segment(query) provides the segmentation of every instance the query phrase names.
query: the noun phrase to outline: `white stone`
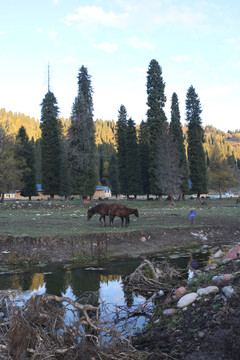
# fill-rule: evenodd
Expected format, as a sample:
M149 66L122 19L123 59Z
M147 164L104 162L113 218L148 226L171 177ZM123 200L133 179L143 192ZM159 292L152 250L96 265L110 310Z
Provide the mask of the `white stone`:
M224 294L226 297L230 297L235 293L234 289L230 286L226 286L222 288L222 290Z
M209 286L205 288L199 288L197 291L197 293L199 296L206 295L213 293L217 293L219 290L220 289L216 286Z
M232 261L232 258L225 258L222 260L222 264L226 264Z
M219 258L223 256L225 254L220 250L219 250L212 256L215 258Z
M193 292L183 296L178 302L177 305L178 308L183 308L191 304L197 299L198 295L198 294Z

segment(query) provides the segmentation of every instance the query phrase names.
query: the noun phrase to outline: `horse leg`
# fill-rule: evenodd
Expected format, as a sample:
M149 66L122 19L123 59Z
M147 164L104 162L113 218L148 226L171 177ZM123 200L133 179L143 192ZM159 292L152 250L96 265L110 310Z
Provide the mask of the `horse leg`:
M126 219L126 228L130 222L129 217L129 215L127 215L125 219Z
M121 227L123 227L124 219L124 217L121 217Z
M102 225L106 226L105 217L105 215L101 215L99 219L99 221L100 221ZM103 222L102 220L103 218Z
M110 227L112 227L113 226L114 216L109 216L110 220Z

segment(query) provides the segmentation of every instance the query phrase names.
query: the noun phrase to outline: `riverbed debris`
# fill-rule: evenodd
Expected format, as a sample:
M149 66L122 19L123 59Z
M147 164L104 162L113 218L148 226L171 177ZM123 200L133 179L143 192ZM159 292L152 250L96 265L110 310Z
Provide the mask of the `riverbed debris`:
M106 359L117 360L134 360L139 359L139 353L131 344L130 340L122 336L121 332L110 323L101 322L99 315L99 307L86 304L81 304L67 297L51 295L33 295L23 306L17 306L12 295L7 291L0 292L0 341L1 359L16 360L34 359L35 360L51 359L100 360ZM72 315L72 320L66 320L66 311L70 311Z
M124 281L126 291L134 291L143 293L150 292L157 292L171 289L171 282L183 278L183 272L170 265L168 261L163 261L160 263L154 263L149 260L145 259L137 268L133 273L126 277Z

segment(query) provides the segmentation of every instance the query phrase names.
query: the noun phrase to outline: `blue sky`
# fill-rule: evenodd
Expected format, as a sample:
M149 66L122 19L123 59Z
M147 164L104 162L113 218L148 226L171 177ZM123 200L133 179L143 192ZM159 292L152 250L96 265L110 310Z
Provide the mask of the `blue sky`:
M47 91L47 69L50 62L50 86L57 99L60 110L60 116L69 117L74 99L77 94L77 77L79 69L82 65L87 67L92 80L94 108L94 119L117 120L120 105L124 104L129 114L137 124L146 119L147 106L146 79L149 62L155 58L161 65L167 99L165 111L169 121L172 92L176 92L179 98L182 124L185 122L185 101L188 88L193 85L199 97L202 107L202 125L210 124L224 131L240 129L239 104L240 100L240 4L238 0L90 0L0 0L1 21L0 26L0 107L25 114L40 119L41 113L40 104Z

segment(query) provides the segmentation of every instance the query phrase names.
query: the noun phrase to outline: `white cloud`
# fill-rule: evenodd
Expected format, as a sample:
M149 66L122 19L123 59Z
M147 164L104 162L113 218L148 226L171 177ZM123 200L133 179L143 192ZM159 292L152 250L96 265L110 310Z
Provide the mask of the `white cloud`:
M6 34L6 31L4 30L0 30L0 35L2 35Z
M76 13L67 15L64 21L67 25L71 26L72 24L76 24L81 27L101 25L113 27L122 27L127 22L128 18L128 14L126 13L120 14L116 14L111 11L106 13L102 8L95 6L86 6L84 7L79 7Z
M48 33L49 36L51 40L56 40L57 32L53 30L50 30Z
M96 45L94 45L94 47L105 51L109 53L112 53L118 50L118 45L116 44L111 44L107 42L103 42L103 43Z
M152 50L154 48L152 44L148 41L142 40L134 36L133 36L129 38L128 38L126 42L131 46L136 49L142 49L140 48L148 49Z
M195 28L201 24L203 23L204 17L203 13L195 8L191 7L182 6L178 4L177 5L173 5L160 9L159 13L155 15L153 15L153 22L157 24L166 24L170 25L171 24L178 27L180 26L185 28L188 27Z
M43 31L40 27L39 29L38 27L37 32L42 33L43 33Z

